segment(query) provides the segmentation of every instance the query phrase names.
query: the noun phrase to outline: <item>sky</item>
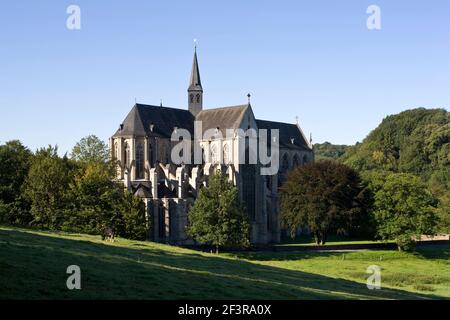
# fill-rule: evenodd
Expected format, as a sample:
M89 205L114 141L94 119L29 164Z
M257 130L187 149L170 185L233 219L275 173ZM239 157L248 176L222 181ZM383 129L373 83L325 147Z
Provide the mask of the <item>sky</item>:
M268 1L260 0L202 1L198 0L160 1L45 0L35 1L12 0L0 2L0 143L13 139L19 139L32 150L56 143L62 153L70 151L75 143L85 136L94 134L106 141L116 130L136 101L140 103L167 106L187 109L187 90L193 54L193 40L197 38L197 50L204 94L204 109L247 103L247 92L252 94L251 105L257 118L294 123L297 115L305 135L312 133L314 143L329 141L336 144L353 144L361 140L387 116L413 107L450 108L450 0L417 1L411 0L348 0ZM366 22L369 16L366 8L376 4L381 10L381 30L368 30ZM68 5L79 5L81 30L69 30L66 25Z

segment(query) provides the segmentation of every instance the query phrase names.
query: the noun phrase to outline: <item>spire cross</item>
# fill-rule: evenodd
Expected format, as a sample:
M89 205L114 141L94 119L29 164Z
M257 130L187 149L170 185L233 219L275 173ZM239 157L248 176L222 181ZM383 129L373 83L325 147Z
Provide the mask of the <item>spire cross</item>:
M249 93L247 94L248 100L248 104L250 104L251 94Z
M297 116L295 117L296 121L297 126L299 123L299 117Z

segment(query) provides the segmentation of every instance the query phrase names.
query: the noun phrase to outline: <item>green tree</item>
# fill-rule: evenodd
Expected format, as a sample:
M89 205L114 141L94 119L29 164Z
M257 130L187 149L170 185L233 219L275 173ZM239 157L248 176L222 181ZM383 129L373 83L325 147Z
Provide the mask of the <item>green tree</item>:
M57 153L57 147L48 146L50 147L38 150L35 155L25 182L25 193L31 204L31 213L33 217L32 224L37 226L54 230L58 230L63 222L63 213L67 206L67 192L74 173L74 166L67 157L60 158Z
M23 196L22 185L28 173L32 156L31 152L17 140L12 140L0 146L0 221L5 223L14 224L19 224L24 225L30 222L31 216L29 213L29 204Z
M360 230L369 219L368 210L370 197L357 172L350 168L338 162L329 160L323 160L297 168L290 173L287 180L281 188L281 223L289 229L293 238L298 227L307 227L314 236L316 243L320 245L325 244L327 236L330 232L347 233Z
M83 163L96 162L107 162L109 158L109 153L107 145L95 135L90 135L83 138L73 147L71 154L71 158L75 160L79 161Z
M110 168L106 164L91 162L81 167L78 171L73 181L70 185L69 191L67 197L67 207L65 216L62 227L65 230L87 233L99 234L107 226L119 226L123 224L122 216L118 210L122 203L123 199L123 187L114 182Z
M214 245L217 254L220 247L237 247L241 248L249 246L249 225L248 218L240 201L237 188L223 176L219 172L210 176L207 187L202 188L196 201L189 212L187 232L191 237L197 241Z
M377 234L381 239L388 240L395 240L398 246L399 250L407 250L412 248L414 243L414 238L419 238L422 234L430 235L434 234L434 230L436 223L435 207L437 202L436 200L427 189L426 186L418 177L411 174L399 173L401 174L390 174L375 195L374 210L374 214L377 224Z
M150 221L148 221L145 211L145 205L141 199L135 196L131 193L125 190L124 189L122 196L122 200L119 206L119 210L122 216L123 221L122 225L116 226L120 235L126 238L139 240L143 240L147 239L150 228L151 228Z

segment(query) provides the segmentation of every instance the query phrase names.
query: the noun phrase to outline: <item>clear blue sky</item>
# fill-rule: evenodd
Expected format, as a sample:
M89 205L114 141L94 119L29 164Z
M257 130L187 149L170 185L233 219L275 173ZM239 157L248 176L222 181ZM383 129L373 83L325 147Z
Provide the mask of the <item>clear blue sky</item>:
M105 140L113 134L134 103L135 97L139 103L159 104L161 98L166 106L187 108L187 88L193 53L193 38L198 39L198 51L206 108L246 103L248 91L252 94L252 105L257 118L291 122L298 116L306 135L312 132L314 141L352 144L363 139L385 116L413 107L448 108L450 104L450 1L377 0L239 1L112 1L90 0L55 1L46 0L34 1L11 0L0 3L0 102L1 118L0 143L13 139L19 139L33 150L48 144L58 144L62 152L70 150L77 140L92 133ZM382 28L379 32L366 29L366 9L371 3L381 7ZM81 30L71 31L66 28L66 9L71 3L81 6Z

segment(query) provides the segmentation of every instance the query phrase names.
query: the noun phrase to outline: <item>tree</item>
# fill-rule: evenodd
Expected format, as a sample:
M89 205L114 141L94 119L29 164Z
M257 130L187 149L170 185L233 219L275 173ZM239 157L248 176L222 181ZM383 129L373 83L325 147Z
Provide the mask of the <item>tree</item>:
M118 208L122 203L123 199L123 186L119 185L113 181L112 173L109 167L102 163L96 163L92 162L87 164L79 169L75 177L68 190L65 217L62 226L63 230L97 234L101 233L106 226L118 226L123 224L123 220Z
M346 151L349 147L348 145L335 145L328 142L323 142L325 143L318 143L314 144L313 148L315 157L315 159L319 160L320 159L338 159L343 155L344 155Z
M23 195L22 185L28 173L32 156L31 152L17 140L12 140L0 146L0 221L5 223L14 224L27 224L31 219L29 212L29 205Z
M96 162L107 162L109 158L109 153L107 145L95 135L90 135L83 138L74 146L71 154L71 158L75 160L79 161L83 163Z
M327 236L330 232L345 233L360 229L368 219L369 196L357 172L343 164L330 160L324 160L308 164L292 171L281 188L281 221L290 231L293 238L298 227L307 227L314 236L316 243L320 245L325 244Z
M117 227L119 235L130 239L140 240L144 240L147 238L150 227L150 223L147 219L145 211L145 206L142 200L126 190L124 190L122 196L122 200L118 209L122 217L123 221L122 225Z
M66 198L68 189L74 173L74 164L69 161L66 157L60 158L57 153L57 147L48 146L50 147L38 150L35 155L25 182L25 193L31 204L31 213L33 217L32 224L37 226L54 230L58 230L63 222L63 214L67 204Z
M237 188L223 176L219 172L210 176L208 186L200 189L199 196L190 211L189 210L187 233L197 241L214 245L217 254L220 247L237 247L241 248L249 246L249 225L248 218L240 201Z
M388 240L395 240L398 246L399 250L407 250L412 248L414 243L414 238L420 238L422 234L433 235L436 224L435 208L437 201L427 189L425 184L418 177L411 174L399 173L401 174L390 174L384 183L375 195L374 210L374 214L377 224L377 234L381 239Z

